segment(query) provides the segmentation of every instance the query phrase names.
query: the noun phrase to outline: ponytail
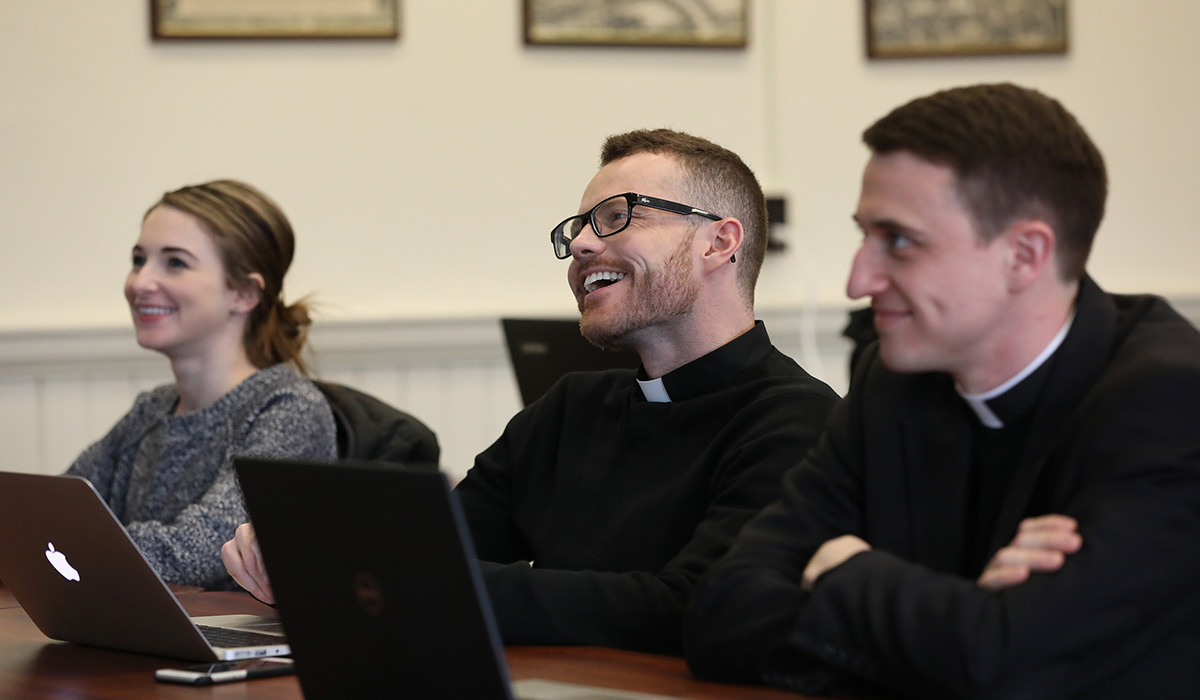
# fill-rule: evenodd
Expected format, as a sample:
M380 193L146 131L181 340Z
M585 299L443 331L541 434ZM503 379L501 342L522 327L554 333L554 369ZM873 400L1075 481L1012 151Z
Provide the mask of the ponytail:
M263 300L251 315L246 327L245 345L249 359L256 367L266 367L282 363L289 363L302 375L309 376L310 369L303 355L311 320L311 303L306 298L287 306L281 298L276 297L273 301Z

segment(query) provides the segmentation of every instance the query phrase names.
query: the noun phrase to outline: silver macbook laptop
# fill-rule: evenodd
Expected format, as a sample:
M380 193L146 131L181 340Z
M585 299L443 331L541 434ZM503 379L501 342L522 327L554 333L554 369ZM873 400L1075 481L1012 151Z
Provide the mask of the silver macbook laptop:
M237 458L235 464L281 616L287 628L301 688L306 699L407 697L433 699L513 700L514 693L526 700L588 700L659 699L663 696L539 680L510 682L504 652L462 513L445 475L433 467Z
M48 638L96 646L195 661L225 660L284 655L290 651L277 618L251 615L231 615L191 618L131 540L125 530L90 483L79 477L0 472L0 578L36 625Z

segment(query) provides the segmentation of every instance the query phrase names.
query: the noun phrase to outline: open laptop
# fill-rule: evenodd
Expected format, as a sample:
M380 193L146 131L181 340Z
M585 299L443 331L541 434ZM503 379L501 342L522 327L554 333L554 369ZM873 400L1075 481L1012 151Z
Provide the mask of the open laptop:
M523 403L526 407L540 397L564 374L575 371L587 371L623 368L636 369L641 365L638 355L632 350L603 350L593 345L580 334L579 319L519 319L507 318L501 320L510 359Z
M659 696L541 680L510 682L503 649L463 516L445 475L433 467L237 458L235 464L281 616L288 634L305 699L400 697L435 699L512 700L514 694L529 700L663 699Z
M228 615L191 618L137 548L111 510L88 481L79 477L0 472L0 578L35 624L49 638L95 646L195 661L228 660L289 654L289 649L277 618L251 615Z

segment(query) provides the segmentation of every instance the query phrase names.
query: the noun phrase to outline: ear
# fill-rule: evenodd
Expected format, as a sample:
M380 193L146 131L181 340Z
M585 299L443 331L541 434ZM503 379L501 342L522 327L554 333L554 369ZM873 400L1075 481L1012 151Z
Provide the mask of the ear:
M741 247L744 237L744 230L739 220L732 218L725 218L709 227L710 231L707 240L707 247L703 255L703 264L707 270L712 270L729 263Z
M1010 287L1015 291L1023 290L1046 274L1057 275L1056 234L1051 226L1041 220L1019 220L1012 223L1002 235L1008 240L1011 249L1010 270Z
M249 283L235 289L234 300L231 313L244 315L249 313L258 306L265 288L265 282L260 273L251 273L247 276Z

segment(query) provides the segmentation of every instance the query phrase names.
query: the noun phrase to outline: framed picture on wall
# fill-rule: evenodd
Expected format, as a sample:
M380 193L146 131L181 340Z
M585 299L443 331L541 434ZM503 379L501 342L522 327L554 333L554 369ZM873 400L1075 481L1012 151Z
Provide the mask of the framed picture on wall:
M313 38L346 39L350 38L395 39L400 35L399 0L150 0L151 31L153 39L302 39Z
M604 2L593 0L523 0L524 26L524 39L527 44L612 46L666 46L745 47L747 43L748 0L623 0Z
M1067 49L1067 0L865 0L865 10L867 55L872 58L891 58L1046 53L1065 53Z

